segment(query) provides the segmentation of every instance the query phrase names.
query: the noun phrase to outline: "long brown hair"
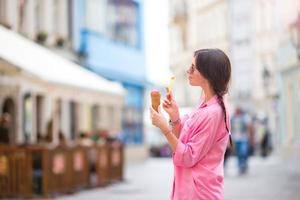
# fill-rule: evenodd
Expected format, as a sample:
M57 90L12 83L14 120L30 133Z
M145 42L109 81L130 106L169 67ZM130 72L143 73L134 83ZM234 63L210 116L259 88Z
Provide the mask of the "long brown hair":
M229 129L227 125L227 116L226 109L223 98L228 91L229 83L231 76L231 66L230 61L228 57L222 50L218 49L202 49L195 51L194 55L196 67L203 77L209 81L210 85L216 94L218 98L218 102L222 109L224 114L224 120L227 132L229 132Z

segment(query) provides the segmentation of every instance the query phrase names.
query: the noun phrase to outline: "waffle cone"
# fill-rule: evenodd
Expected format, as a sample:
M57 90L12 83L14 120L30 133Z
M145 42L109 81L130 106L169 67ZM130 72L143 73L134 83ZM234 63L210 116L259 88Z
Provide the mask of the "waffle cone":
M155 90L154 89L151 93L151 100L153 109L157 111L158 113L158 108L160 104L160 95L159 91Z

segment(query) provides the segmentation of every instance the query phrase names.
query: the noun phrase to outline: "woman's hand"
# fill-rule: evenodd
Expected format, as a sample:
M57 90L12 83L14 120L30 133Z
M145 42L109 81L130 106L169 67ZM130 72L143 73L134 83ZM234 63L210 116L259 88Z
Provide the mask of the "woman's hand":
M161 112L161 110L159 106L159 110L158 112L151 107L153 106L150 106L150 111L152 124L160 129L161 129L161 131L165 134L166 134L171 131L168 125L167 121Z
M179 118L179 112L178 107L174 99L172 91L169 90L167 93L166 97L163 101L163 109L168 113L171 120L174 121L178 120Z

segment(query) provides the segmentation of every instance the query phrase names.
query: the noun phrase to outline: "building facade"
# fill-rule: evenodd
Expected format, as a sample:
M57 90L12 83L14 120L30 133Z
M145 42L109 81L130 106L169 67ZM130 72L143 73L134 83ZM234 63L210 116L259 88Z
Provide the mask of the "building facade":
M200 98L198 88L194 89L189 86L186 76L186 71L191 63L193 53L196 49L207 48L218 48L224 51L229 56L232 66L232 77L230 85L229 98L231 104L230 108L233 109L237 106L241 106L248 110L252 115L264 118L268 118L269 123L269 127L274 135L275 140L278 141L279 127L279 109L278 98L279 94L277 84L279 70L277 60L279 45L279 39L278 30L282 27L277 24L279 13L278 1L260 0L253 1L225 0L208 0L204 1L182 0L170 1L170 62L171 68L176 77L177 84L174 91L180 106L192 106L196 105Z
M126 106L122 112L124 135L124 140L129 143L142 143L143 137L143 120L144 90L146 83L144 56L143 11L143 1L119 1L93 0L89 1L75 0L7 0L0 0L0 6L1 12L0 19L0 23L4 26L20 34L49 48L62 56L84 65L88 69L108 79L121 81L127 90L126 101Z
M277 66L276 59L278 44L278 36L276 28L276 1L270 1L261 0L251 1L238 1L232 0L230 3L231 45L232 76L232 84L231 95L233 104L243 107L260 121L268 120L268 129L273 133L273 137L276 141L279 133L278 128L278 91L276 83ZM263 131L256 131L256 141L259 142L263 136Z
M1 14L0 15L0 24L8 28L25 36L30 39L49 46L70 46L72 37L73 30L72 23L73 17L72 8L73 4L73 0L1 0L0 3Z
M9 129L9 137L7 141L1 141L1 143L18 144L34 144L41 141L41 138L49 143L58 144L61 137L64 138L69 142L75 142L81 133L85 133L90 134L97 130L104 129L109 131L113 134L121 131L121 113L123 106L124 91L121 85L106 80L87 70L82 69L79 65L62 58L54 53L15 33L0 26L0 41L1 45L0 56L0 115L7 114L10 116Z
M109 79L119 81L126 88L127 92L125 100L125 107L122 113L123 125L123 138L126 143L137 144L143 143L143 121L144 97L145 87L147 86L145 66L144 28L144 5L142 0L127 0L123 1L107 0L92 0L88 1L78 0L74 2L74 47L76 52L82 56L82 64L87 68Z
M299 152L300 144L300 116L298 111L300 106L300 98L299 94L300 84L300 61L297 57L296 45L297 41L299 46L299 37L292 37L292 28L293 24L298 24L298 31L300 31L300 2L296 0L283 1L277 1L278 15L278 22L279 46L277 54L278 66L278 76L280 111L281 115L280 118L280 134L279 141L283 149L284 156L293 163L289 166L293 166L295 170L299 170L299 163L298 161L300 156Z

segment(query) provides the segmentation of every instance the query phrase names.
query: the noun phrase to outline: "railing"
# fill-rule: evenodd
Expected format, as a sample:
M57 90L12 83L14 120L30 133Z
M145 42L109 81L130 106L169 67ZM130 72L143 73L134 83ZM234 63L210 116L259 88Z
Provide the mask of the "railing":
M31 179L32 169L30 164L31 162L31 156L25 149L17 147L13 147L7 148L4 146L0 146L0 197L11 197L15 196L20 197L18 196L28 197L30 196L30 192L32 185Z
M118 142L114 142L101 145L88 147L77 145L72 147L68 146L55 146L57 147L35 145L15 147L2 145L0 147L0 197L27 197L42 196L46 197L63 193L75 192L86 187L94 187L106 185L113 181L122 180L123 174L123 145Z
M110 157L110 180L113 181L117 181L122 180L123 176L123 169L124 161L123 146L118 142L113 142L109 145Z
M89 184L89 163L87 151L88 149L84 147L80 146L77 146L72 149L72 162L71 160L72 166L72 188L76 190L87 187Z
M32 154L32 170L33 174L32 178L33 186L32 190L32 194L36 194L46 196L50 194L70 192L72 188L72 155L71 148L67 147L59 146L54 148L52 147L35 146L31 146L26 148Z
M96 168L97 172L98 184L100 186L107 185L110 181L110 162L111 154L110 149L108 144L106 144L98 147L97 161Z

